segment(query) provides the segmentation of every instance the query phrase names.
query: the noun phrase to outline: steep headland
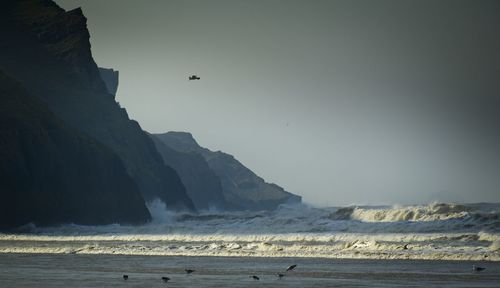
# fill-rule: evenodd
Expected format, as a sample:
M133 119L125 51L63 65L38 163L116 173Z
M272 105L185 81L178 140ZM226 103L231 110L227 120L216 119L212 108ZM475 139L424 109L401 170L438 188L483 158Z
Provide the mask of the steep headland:
M105 68L99 67L99 71L101 79L103 80L109 93L115 96L116 94L119 82L119 72L111 68Z
M217 209L218 210L230 208L226 202L224 197L220 179L210 168L204 158L199 153L187 153L178 151L171 148L166 145L155 135L150 135L163 158L166 164L176 170L186 188L187 193L193 201L196 209L201 210Z
M134 223L144 223L151 218L137 186L127 173L120 159L113 151L74 129L68 127L50 111L45 103L35 97L28 94L20 85L0 71L0 229L10 228L29 223L40 225L64 223L89 224Z
M278 185L266 182L242 164L231 155L219 151L214 152L200 146L190 133L180 132L168 132L163 134L156 134L155 136L172 149L183 153L199 155L203 157L210 168L219 178L221 182L223 194L229 208L234 209L262 210L264 209L268 210L275 209L278 205L286 203L301 203L301 197L286 191Z
M153 142L141 128L137 122L130 119L125 109L120 107L102 80L101 75L90 51L89 33L86 26L86 20L80 8L66 12L50 0L22 0L16 1L8 0L0 3L0 31L2 38L0 45L0 69L15 79L33 95L43 100L52 112L71 128L77 130L109 148L119 156L127 171L139 188L146 201L158 198L165 202L169 208L194 210L194 206L175 170L165 165Z

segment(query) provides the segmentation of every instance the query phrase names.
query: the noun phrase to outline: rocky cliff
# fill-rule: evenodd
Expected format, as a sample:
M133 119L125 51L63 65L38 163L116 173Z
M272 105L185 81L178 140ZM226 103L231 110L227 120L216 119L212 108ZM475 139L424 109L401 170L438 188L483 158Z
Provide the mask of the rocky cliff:
M173 149L164 144L159 138L154 135L150 135L155 143L156 147L162 156L166 164L176 170L186 188L187 193L193 201L197 210L212 210L210 209L223 210L229 208L225 200L220 180L218 176L212 171L205 160L199 153L181 152Z
M0 229L10 228L32 222L38 225L65 223L88 224L135 223L144 223L151 218L138 188L126 171L120 159L114 152L79 132L68 127L50 111L45 103L35 97L28 94L20 85L0 71Z
M286 203L301 203L301 197L286 191L278 185L266 182L242 164L231 155L219 151L214 152L200 146L190 133L180 132L170 132L162 134L156 134L155 136L168 146L173 149L179 152L191 154L197 154L203 157L210 168L219 178L221 182L223 194L229 208L234 209L263 210L268 210L275 209L278 205Z
M159 198L165 202L169 208L188 209L195 208L175 170L165 165L153 142L142 130L137 122L129 119L126 111L118 105L102 80L97 66L92 57L86 20L80 9L66 12L50 0L5 0L0 5L0 68L18 81L32 94L46 102L50 110L67 124L71 129L75 129L108 147L120 157L128 173L137 184L144 198L148 200Z
M103 80L108 92L114 96L116 95L117 90L119 82L119 72L113 69L109 68L105 68L99 67L99 71L101 79Z

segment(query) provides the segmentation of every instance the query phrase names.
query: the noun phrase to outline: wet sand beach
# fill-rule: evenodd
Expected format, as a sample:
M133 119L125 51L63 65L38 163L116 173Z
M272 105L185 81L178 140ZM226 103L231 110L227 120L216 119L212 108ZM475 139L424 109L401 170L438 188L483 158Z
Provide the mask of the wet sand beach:
M221 257L150 256L110 255L46 254L23 254L8 253L0 255L0 287L402 287L498 287L500 280L500 262L442 261L407 260L371 260L345 259L302 258ZM288 272L281 280L275 275L293 264L297 264L295 271ZM472 268L474 264L486 267L485 271L473 273ZM197 270L189 276L185 273L186 268ZM163 275L172 278L167 284L162 281ZM250 275L257 275L261 280L253 280ZM126 281L121 277L125 274L130 277Z

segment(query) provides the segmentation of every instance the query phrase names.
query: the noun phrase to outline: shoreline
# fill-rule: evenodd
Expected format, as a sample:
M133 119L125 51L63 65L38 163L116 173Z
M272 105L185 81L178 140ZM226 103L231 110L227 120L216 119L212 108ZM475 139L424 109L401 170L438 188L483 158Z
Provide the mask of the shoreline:
M321 254L311 254L307 255L296 253L269 253L233 252L193 252L189 253L177 252L161 252L107 251L98 250L96 251L81 249L67 250L62 248L58 251L36 247L24 247L26 248L12 249L8 251L4 249L0 249L0 255L10 254L37 255L103 255L110 256L114 255L127 256L149 256L172 257L232 257L265 258L293 258L316 259L349 260L381 260L379 261L404 260L443 261L473 261L500 262L500 254L496 253L496 255L484 257L487 254L473 255L447 254L443 253L430 255L426 254L402 254L385 252L379 253L371 253L355 251L354 253L336 253L327 255Z

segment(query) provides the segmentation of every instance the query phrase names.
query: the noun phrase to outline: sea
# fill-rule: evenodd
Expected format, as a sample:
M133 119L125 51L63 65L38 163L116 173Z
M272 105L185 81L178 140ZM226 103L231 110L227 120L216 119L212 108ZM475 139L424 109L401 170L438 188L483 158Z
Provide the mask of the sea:
M360 206L317 208L306 205L283 205L274 211L221 212L216 210L194 213L171 212L161 201L154 201L148 205L154 219L149 224L137 226L115 225L93 226L67 225L40 227L30 224L8 232L0 233L0 287L322 287L500 287L500 203L459 204L447 203L433 203L425 205L397 206ZM194 269L193 273L187 274L184 269ZM291 265L297 265L293 270L285 271ZM472 266L486 269L475 271ZM160 277L170 277L166 283ZM129 276L127 280L122 279L124 274Z

